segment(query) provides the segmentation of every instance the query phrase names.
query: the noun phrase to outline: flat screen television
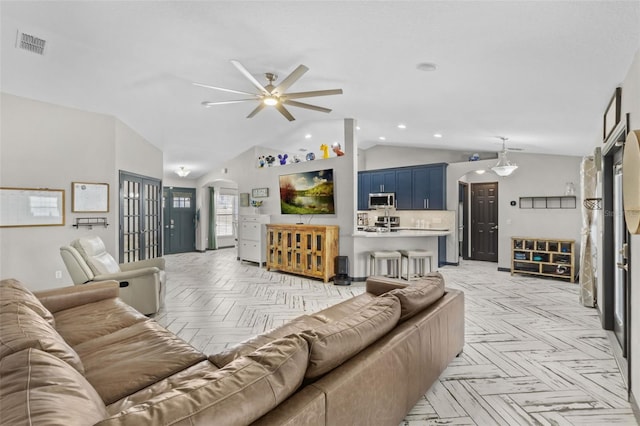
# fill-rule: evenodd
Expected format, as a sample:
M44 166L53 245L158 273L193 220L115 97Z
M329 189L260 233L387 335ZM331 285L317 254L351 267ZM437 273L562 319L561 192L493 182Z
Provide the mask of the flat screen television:
M282 214L310 215L329 214L335 214L334 193L333 169L325 169L314 171L304 172L282 175L279 178L280 202Z

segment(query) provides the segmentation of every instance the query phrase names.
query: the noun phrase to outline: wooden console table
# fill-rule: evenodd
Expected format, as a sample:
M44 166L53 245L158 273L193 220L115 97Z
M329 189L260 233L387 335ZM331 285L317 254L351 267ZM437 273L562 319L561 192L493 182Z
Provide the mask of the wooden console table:
M326 284L335 274L335 259L339 253L339 227L334 225L302 225L280 224L268 224L266 248L267 252L267 270L273 269L316 278L321 278Z

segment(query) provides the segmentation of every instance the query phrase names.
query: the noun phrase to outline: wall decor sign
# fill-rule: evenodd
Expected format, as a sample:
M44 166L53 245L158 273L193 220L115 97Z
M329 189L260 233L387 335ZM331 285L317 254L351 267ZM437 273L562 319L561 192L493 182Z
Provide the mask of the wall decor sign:
M42 226L63 226L65 223L65 192L61 189L48 189L14 188L2 187L0 190L0 227L19 227Z
M109 184L103 183L72 182L72 212L93 213L91 212L102 213L109 211Z
M613 96L610 101L605 111L603 118L603 141L606 142L608 138L615 128L621 119L621 89L619 86L615 91Z
M269 189L267 188L255 188L253 189L252 190L252 197L255 198L261 198L268 197L269 195Z

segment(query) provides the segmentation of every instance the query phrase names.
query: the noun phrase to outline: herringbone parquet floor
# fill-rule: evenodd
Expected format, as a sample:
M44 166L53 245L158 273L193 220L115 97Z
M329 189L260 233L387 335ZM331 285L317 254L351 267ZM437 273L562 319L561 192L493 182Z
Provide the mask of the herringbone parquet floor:
M468 262L441 268L447 286L464 290L466 303L466 342L463 354L452 363L430 390L407 416L402 424L407 426L438 425L638 425L630 408L620 373L613 358L607 336L601 328L596 311L579 305L576 284L497 272L495 263ZM237 262L235 248L204 252L167 255L168 287L166 306L156 317L159 322L205 353L214 353L305 313L312 313L364 291L364 283L355 283L345 288L296 276L267 271L254 264Z

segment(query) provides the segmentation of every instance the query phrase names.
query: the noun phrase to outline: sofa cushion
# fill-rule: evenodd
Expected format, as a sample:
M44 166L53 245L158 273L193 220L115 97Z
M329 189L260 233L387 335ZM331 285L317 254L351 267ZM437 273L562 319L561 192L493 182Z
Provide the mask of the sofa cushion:
M2 410L1 419L2 424L11 425L92 425L108 416L105 405L92 387L81 374L64 362L52 355L33 348L29 348L0 359L0 406Z
M410 285L405 281L404 282L397 278L392 278L384 276L369 276L366 281L366 292L378 296L395 289L404 288Z
M211 371L193 378L184 377L181 381L173 385L172 389L151 398L138 405L133 406L99 423L100 426L113 425L161 424L168 425L186 425L203 424L220 426L229 425L245 425L251 423L281 403L299 387L302 382L307 365L308 349L306 341L296 334L273 341L247 356L238 358L220 370Z
M148 318L118 298L110 298L96 302L84 304L55 313L56 329L60 334L70 345L74 346L95 338L116 332L137 323L148 321Z
M85 377L95 388L106 404L110 404L141 389L206 359L203 354L172 333L153 321L146 321L82 343L75 347L85 366Z
M340 365L377 340L393 328L397 323L400 316L400 303L397 298L391 296L376 298L366 305L340 320L328 323L313 330L303 332L302 336L308 341L310 351L309 364L305 377L311 379L318 377Z
M355 311L375 300L375 296L369 293L364 293L351 298L310 315L314 318L326 323L332 322L343 318L351 314Z
M209 360L217 366L221 368L228 364L235 359L251 353L264 345L287 335L294 334L320 326L325 323L307 315L303 315L288 322L281 326L260 335L256 336L214 355L209 355Z
M444 295L444 281L442 276L437 273L433 273L440 276L433 275L428 277L424 277L414 285L403 288L392 290L384 294L382 297L393 296L397 297L400 301L401 305L401 312L400 321L403 321L413 316L419 312L425 309L439 299Z
M42 304L34 294L21 283L14 279L6 279L1 281L0 282L0 306L4 306L8 304L16 303L20 303L27 306L36 313L46 320L50 325L55 326L55 321L53 316L49 310Z
M84 373L83 365L78 355L64 340L48 322L25 305L17 304L5 305L0 311L0 358L28 348L35 348L51 354L66 362L78 371Z

